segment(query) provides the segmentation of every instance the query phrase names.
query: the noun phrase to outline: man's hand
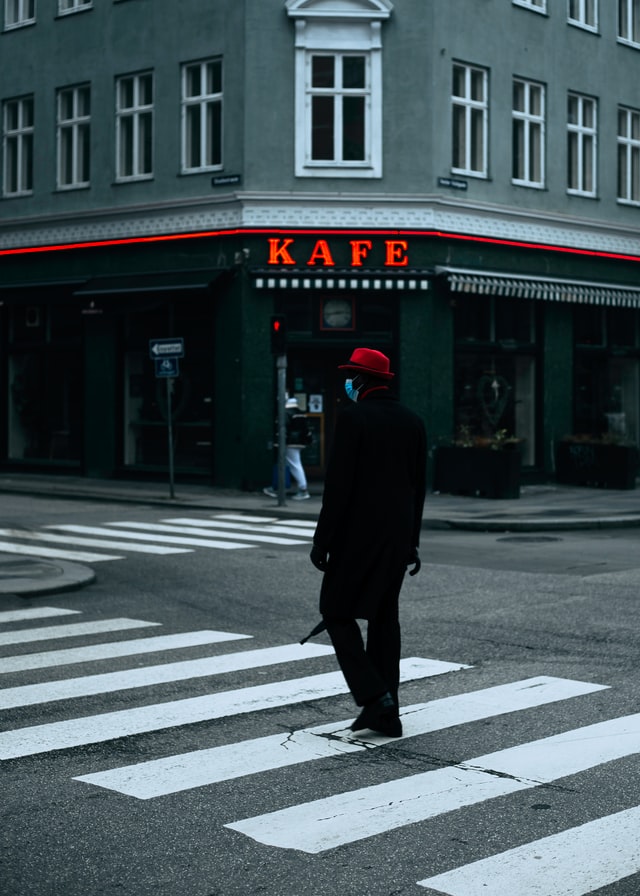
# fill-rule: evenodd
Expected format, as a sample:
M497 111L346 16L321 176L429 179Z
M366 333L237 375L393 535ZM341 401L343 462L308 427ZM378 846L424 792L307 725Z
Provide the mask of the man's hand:
M327 567L327 552L321 549L321 548L314 544L310 553L310 557L311 561L316 568L322 571L325 571Z
M409 557L407 562L407 566L414 566L409 572L409 576L414 576L420 571L421 567L421 562L419 557L417 548L414 548L411 553Z

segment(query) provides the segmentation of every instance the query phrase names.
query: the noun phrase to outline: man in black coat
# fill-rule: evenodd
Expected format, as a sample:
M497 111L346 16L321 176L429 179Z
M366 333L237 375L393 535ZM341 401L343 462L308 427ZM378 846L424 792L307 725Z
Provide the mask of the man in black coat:
M311 560L324 573L320 597L320 610L342 671L357 705L365 707L352 725L353 730L368 728L390 736L402 735L398 704L400 650L399 595L407 566L413 564L412 576L420 569L418 549L425 491L426 435L422 420L399 403L388 387L393 377L388 358L379 351L363 348L354 350L348 363L339 367L349 373L344 387L353 402L340 412L325 477L323 502L314 538ZM357 619L368 621L366 648Z

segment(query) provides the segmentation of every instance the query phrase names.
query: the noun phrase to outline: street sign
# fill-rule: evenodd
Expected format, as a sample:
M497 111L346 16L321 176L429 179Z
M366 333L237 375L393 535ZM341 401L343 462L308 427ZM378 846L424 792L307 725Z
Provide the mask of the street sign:
M179 337L177 338L171 338L149 339L149 348L150 358L154 360L162 358L179 358L184 357L184 339Z
M179 361L177 357L167 357L160 359L155 359L155 374L157 378L169 377L173 378L179 376Z

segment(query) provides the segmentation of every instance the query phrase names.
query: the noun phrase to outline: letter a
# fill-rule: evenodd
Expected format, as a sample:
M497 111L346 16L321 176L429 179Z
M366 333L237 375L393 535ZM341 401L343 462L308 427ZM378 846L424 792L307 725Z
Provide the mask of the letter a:
M325 240L318 240L306 265L314 266L318 258L323 259L323 266L334 266L335 264L327 243Z

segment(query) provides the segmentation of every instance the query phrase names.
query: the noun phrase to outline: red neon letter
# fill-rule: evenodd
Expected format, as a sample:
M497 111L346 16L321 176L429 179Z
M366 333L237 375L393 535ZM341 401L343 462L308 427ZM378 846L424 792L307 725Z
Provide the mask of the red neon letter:
M372 247L372 242L369 240L351 240L350 244L352 248L352 267L362 266L363 262L362 259L367 257L368 252Z
M279 245L280 241L278 238L269 238L269 255L268 264L273 265L280 263L287 265L295 265L295 261L286 249L295 241L291 238L282 239L282 245Z
M324 240L318 240L306 265L312 266L316 264L316 259L321 258L324 266L334 266L335 263L331 255L327 242Z
M408 257L402 253L407 252L408 242L401 240L386 240L386 253L385 266L408 266Z

